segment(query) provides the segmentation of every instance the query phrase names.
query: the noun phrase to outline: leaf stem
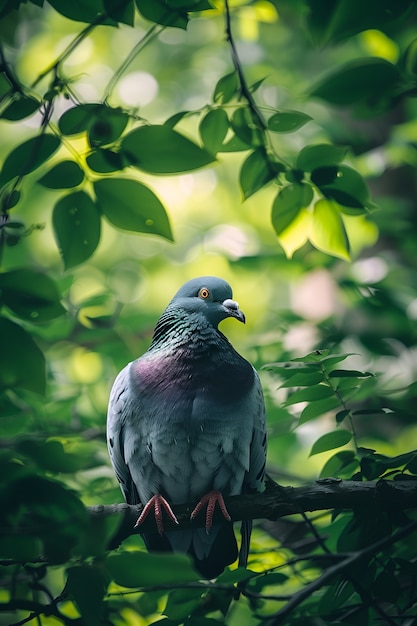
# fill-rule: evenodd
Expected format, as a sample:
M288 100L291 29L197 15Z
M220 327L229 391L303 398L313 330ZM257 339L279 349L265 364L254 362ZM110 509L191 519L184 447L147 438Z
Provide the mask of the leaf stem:
M258 106L249 87L244 74L242 65L232 31L231 20L231 16L229 0L224 0L225 4L225 27L226 39L230 46L232 62L238 77L240 88L240 94L246 100L254 121L259 127L262 133L263 139L263 145L268 156L268 159L273 167L278 160L288 168L292 165L276 153L268 131L268 125L262 113L261 107Z
M164 30L167 27L163 25L154 24L136 44L131 51L119 67L114 73L105 90L103 98L104 103L106 103L120 78L138 54Z
M352 435L356 453L358 453L358 448L359 448L357 435L351 415L350 410L337 387L333 386L331 379L329 376L323 363L320 363L320 369L322 374L325 381L329 386L339 401L344 410L349 412L347 415Z
M31 86L33 88L46 76L53 71L57 76L61 64L68 58L80 43L98 26L104 23L108 16L106 13L102 13L94 21L86 26L69 44L66 48L53 63L48 66L44 71L40 73Z

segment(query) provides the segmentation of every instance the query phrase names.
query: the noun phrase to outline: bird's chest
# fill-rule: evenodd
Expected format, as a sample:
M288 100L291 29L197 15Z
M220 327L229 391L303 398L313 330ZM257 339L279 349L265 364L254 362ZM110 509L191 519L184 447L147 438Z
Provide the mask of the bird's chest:
M218 405L233 405L244 397L253 383L253 370L251 365L241 357L237 363L235 359L220 355L214 356L209 354L199 357L192 357L185 353L159 357L153 357L137 361L133 366L132 379L137 392L150 406L162 404L174 407L189 407L196 402L201 403L201 408L208 408Z
M247 398L253 386L254 375L252 366L242 358L239 363L224 359L181 359L178 355L156 358L152 355L137 361L131 367L132 410L131 433L129 437L133 457L139 453L143 470L153 476L158 488L179 503L213 488L236 493L235 473L240 486L243 469L247 464L246 456L250 446L251 429L244 428L247 415ZM219 474L219 467L224 465L224 469ZM233 470L238 465L242 471ZM190 481L193 475L191 492ZM216 476L217 483L212 482Z

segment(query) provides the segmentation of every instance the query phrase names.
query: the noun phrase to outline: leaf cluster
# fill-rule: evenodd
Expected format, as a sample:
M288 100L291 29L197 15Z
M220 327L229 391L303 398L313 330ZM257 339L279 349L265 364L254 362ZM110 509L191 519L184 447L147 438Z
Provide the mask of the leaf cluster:
M280 156L275 139L283 133L293 133L313 119L303 111L264 109L256 104L255 95L264 82L264 78L248 86L238 57L234 56L234 71L219 78L213 92L213 101L202 110L180 112L159 126L140 119L141 125L136 127L136 112L110 106L107 102L79 102L60 116L53 134L44 131L15 147L6 157L0 176L0 184L4 187L2 204L5 215L20 201L20 190L24 177L51 161L58 149L63 158L54 161L38 182L49 189L78 190L69 194L70 200L56 203L53 217L56 240L67 269L90 258L100 242L100 213L116 227L131 231L158 235L172 241L173 236L165 207L151 188L135 179L136 186L114 175L128 168L154 175L164 175L191 171L214 163L216 155L226 152L248 152L240 168L239 181L243 198L247 199L274 180L279 190L272 204L271 217L274 230L287 255L291 256L308 241L320 250L346 260L351 255L345 216L365 217L374 206L361 173L343 162L347 155L347 148L326 144L307 145L289 161ZM379 58L358 59L338 69L310 91L310 96L341 106L369 106L373 115L394 106L396 102L412 94L415 81L412 42L396 66ZM44 94L34 93L10 72L6 75L0 118L15 123L45 109L44 120L48 123L56 102L64 97L74 99L70 83L61 73L61 63L92 29L102 25L133 24L134 0L113 2L97 2L87 10L83 7L67 7L67 3L55 2L54 9L71 20L87 22L89 26L45 73L51 75L51 83ZM186 28L190 15L207 11L211 7L207 2L153 3L138 0L136 8L142 16L160 27ZM337 40L352 21L346 13L345 3L340 2L325 30L319 30L312 11L310 27L316 39ZM106 183L108 194L131 199L126 206L122 203L117 209L118 217L105 205L86 189L101 182L104 177L115 184ZM197 114L199 118L199 133L203 148L173 128L182 120ZM69 158L70 138L86 135L88 148L81 158ZM379 12L373 6L354 26L359 32L374 22L378 25ZM395 14L402 19L409 11L412 3L406 2ZM85 220L74 219L79 201L84 206ZM72 229L71 245L63 232ZM76 195L80 189L91 197ZM8 5L4 10L6 15L13 7Z

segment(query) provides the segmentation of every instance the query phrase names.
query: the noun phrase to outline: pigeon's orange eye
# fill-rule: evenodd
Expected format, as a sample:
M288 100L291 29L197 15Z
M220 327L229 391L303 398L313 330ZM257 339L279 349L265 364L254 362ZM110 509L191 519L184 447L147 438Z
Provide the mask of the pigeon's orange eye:
M202 288L201 288L198 295L203 299L207 299L209 297L210 293L208 289L204 287Z

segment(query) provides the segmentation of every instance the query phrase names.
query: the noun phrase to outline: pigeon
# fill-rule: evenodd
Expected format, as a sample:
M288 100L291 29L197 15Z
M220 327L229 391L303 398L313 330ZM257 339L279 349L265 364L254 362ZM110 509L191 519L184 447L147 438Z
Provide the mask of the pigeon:
M218 277L206 276L189 280L179 289L157 322L150 347L145 354L128 364L117 376L110 394L107 423L107 439L110 458L126 502L130 504L143 504L143 509L137 523L148 551L186 553L192 557L196 569L205 579L214 579L239 557L232 523L223 498L263 490L266 455L266 412L260 379L254 367L238 353L217 326L228 316L244 323L245 316L232 296L232 289L226 281ZM205 527L164 529L165 516L177 523L174 506L189 502L196 503L191 515L192 520L205 513ZM253 520L243 520L241 528L241 544L238 564L246 567ZM141 526L147 516L154 516L155 524L142 531ZM215 508L221 510L213 522Z

